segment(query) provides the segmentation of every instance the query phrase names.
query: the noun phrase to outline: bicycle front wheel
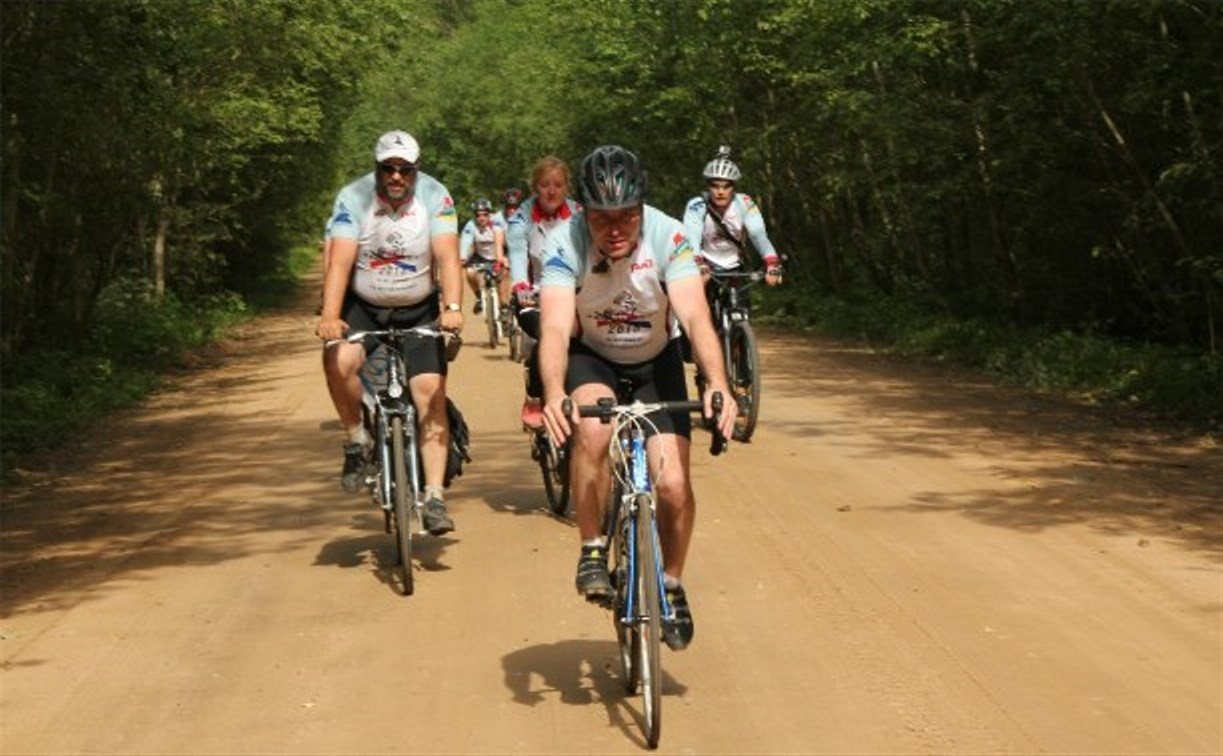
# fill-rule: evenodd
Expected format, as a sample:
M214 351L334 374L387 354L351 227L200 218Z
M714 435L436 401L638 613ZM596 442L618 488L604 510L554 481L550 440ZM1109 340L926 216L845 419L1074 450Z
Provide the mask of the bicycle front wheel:
M727 357L729 372L728 378L738 406L738 413L733 434L735 441L748 442L753 434L759 413L761 392L758 347L751 324L747 322L734 323L730 336L730 350Z
M538 433L536 442L538 446L538 457L546 495L552 512L559 517L563 517L567 512L569 499L569 462L563 448L558 448L545 433Z
M484 312L489 335L489 346L493 349L497 348L499 341L499 305L495 289L487 286L484 293L485 303Z
M659 741L661 722L661 687L662 683L660 658L661 622L662 607L660 586L662 579L661 560L650 497L641 493L637 498L636 539L637 565L638 633L638 665L641 682L644 720L644 734L650 748L656 747Z
M405 446L404 419L398 416L391 419L391 453L393 473L392 484L394 517L393 517L403 596L410 596L414 591L414 583L412 563L412 545L411 512L415 497L414 487L408 476Z

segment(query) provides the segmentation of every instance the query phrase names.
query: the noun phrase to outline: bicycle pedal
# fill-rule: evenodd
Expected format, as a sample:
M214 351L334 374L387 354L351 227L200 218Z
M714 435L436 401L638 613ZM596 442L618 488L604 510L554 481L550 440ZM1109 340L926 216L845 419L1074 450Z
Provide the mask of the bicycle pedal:
M584 596L588 603L610 610L614 608L615 600L615 593L608 594L588 594Z

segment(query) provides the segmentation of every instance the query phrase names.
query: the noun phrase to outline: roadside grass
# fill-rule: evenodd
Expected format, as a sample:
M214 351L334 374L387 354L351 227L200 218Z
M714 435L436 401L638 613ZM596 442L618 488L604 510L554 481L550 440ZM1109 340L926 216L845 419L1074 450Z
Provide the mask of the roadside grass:
M830 298L818 298L785 289L759 293L752 318L761 322L838 339L856 341L904 355L983 371L1003 382L1061 395L1091 405L1123 406L1215 430L1223 420L1223 355L1153 344L1125 343L1089 332L1051 331L1018 328L931 312L915 303L901 301L852 303Z
M6 357L0 372L0 479L7 479L24 455L56 447L66 436L82 432L107 413L137 403L159 386L164 373L185 364L188 354L222 338L229 329L264 310L284 304L295 294L299 279L317 258L317 249L305 246L293 250L288 263L280 272L251 283L245 296L229 291L185 301L169 292L158 302L146 281L130 278L120 279L102 291L87 333L72 339L46 339Z

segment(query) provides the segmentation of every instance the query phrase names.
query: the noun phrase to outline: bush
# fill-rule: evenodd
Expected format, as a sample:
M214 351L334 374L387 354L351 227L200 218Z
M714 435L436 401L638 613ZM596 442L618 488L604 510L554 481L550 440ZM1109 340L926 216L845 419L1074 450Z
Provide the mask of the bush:
M901 353L986 371L1005 381L1040 390L1055 392L1089 402L1122 404L1189 421L1218 423L1223 417L1223 356L1157 345L1127 344L1086 331L1020 329L976 319L956 318L919 301L898 299L858 302L816 296L796 290L759 292L755 318L766 323L812 331L836 338L855 340Z
M6 472L20 455L55 445L62 436L80 428L106 412L139 400L157 385L160 371L179 363L188 351L211 341L247 314L245 302L233 292L211 295L186 304L170 293L158 302L146 282L124 278L107 287L100 296L89 333L73 348L40 343L5 360L0 398L0 447L3 451L2 468Z

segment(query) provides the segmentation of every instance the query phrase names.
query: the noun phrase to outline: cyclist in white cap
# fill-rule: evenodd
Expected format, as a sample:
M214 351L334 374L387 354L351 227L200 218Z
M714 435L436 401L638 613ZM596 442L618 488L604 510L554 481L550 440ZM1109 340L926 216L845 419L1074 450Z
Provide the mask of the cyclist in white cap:
M325 275L322 311L316 332L324 340L341 338L349 329L370 330L392 326L407 328L437 322L443 330L461 331L462 270L459 263L457 218L452 198L444 185L418 169L420 150L415 138L400 130L381 135L375 147L375 170L344 187L337 196L328 226L329 262ZM440 337L411 337L407 350L409 388L419 416L420 446L425 486L424 527L438 536L455 528L445 508L443 491L449 439L445 394L447 366ZM367 447L371 444L362 423L360 369L365 359L365 344L342 344L324 351L324 367L329 389L346 435L341 482L346 491L359 490ZM435 267L442 294L440 304L435 283Z

